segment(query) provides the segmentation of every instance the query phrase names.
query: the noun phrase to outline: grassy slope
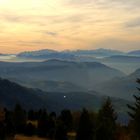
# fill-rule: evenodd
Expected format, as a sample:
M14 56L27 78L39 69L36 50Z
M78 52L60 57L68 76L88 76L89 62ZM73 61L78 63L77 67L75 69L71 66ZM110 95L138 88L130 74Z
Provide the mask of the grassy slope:
M48 140L44 138L40 138L36 136L28 137L20 135L16 135L14 140Z

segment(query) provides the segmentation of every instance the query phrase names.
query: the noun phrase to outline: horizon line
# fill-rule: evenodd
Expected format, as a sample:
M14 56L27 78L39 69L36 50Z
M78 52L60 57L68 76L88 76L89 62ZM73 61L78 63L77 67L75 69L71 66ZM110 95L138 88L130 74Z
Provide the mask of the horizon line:
M70 51L68 52L75 51L88 51L101 50L105 50L116 51L124 53L128 53L132 51L136 51L140 50L140 49L131 49L126 51L124 50L115 49L107 48L102 48L88 49L66 49L62 50L52 49L47 48L45 49L41 49L33 50L29 50L21 51L16 53L5 53L1 52L0 54L3 55L7 55L5 54L10 55L11 54L11 55L23 53L27 52L31 52L41 51L45 50L43 51L47 50L52 51L61 52Z

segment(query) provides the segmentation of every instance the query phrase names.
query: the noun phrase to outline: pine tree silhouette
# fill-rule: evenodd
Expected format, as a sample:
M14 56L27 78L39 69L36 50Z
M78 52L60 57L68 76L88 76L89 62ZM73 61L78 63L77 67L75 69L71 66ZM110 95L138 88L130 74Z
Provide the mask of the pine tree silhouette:
M139 92L139 95L135 96L137 95L133 95L133 96L135 100L135 101L134 105L127 105L130 110L130 112L128 112L128 113L132 120L131 122L132 122L135 138L136 140L140 140L140 88L139 87L137 88ZM140 79L137 79L137 83L140 84Z
M14 112L14 123L16 130L17 133L24 133L24 131L26 124L26 113L24 109L23 111L23 108L19 105L21 104L16 104Z
M48 128L49 130L48 125L48 115L46 111L46 110L41 111L40 109L40 116L38 122L38 135L41 137L46 137L48 133Z
M115 138L116 122L117 116L114 110L110 99L108 98L102 106L100 110L99 111L97 119L98 123L97 121L97 129L96 136L97 140L114 140Z
M80 118L79 125L77 132L76 140L93 140L94 131L92 122L90 118L89 112L85 109L83 109L82 113Z

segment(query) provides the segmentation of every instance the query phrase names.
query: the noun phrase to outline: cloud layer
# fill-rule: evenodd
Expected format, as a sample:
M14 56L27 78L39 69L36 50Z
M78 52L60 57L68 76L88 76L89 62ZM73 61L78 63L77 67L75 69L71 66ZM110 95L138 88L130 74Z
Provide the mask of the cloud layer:
M123 50L140 49L140 15L139 17L140 9L140 1L138 0L98 0L33 0L26 0L22 1L16 0L6 0L4 1L0 1L0 38L1 42L0 47L0 51L6 53L13 53L28 50L33 50L44 49L46 48L59 50L70 49L92 49L101 47L108 48Z

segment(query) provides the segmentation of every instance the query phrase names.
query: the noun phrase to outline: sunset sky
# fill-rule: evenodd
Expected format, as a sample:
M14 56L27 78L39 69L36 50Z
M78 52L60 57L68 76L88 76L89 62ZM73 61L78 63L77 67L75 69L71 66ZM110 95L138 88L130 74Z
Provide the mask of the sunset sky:
M115 49L125 51L137 49L140 49L140 0L0 0L0 53L15 53L23 51L27 51L43 49L52 49L56 50L75 49L91 49L102 48Z

